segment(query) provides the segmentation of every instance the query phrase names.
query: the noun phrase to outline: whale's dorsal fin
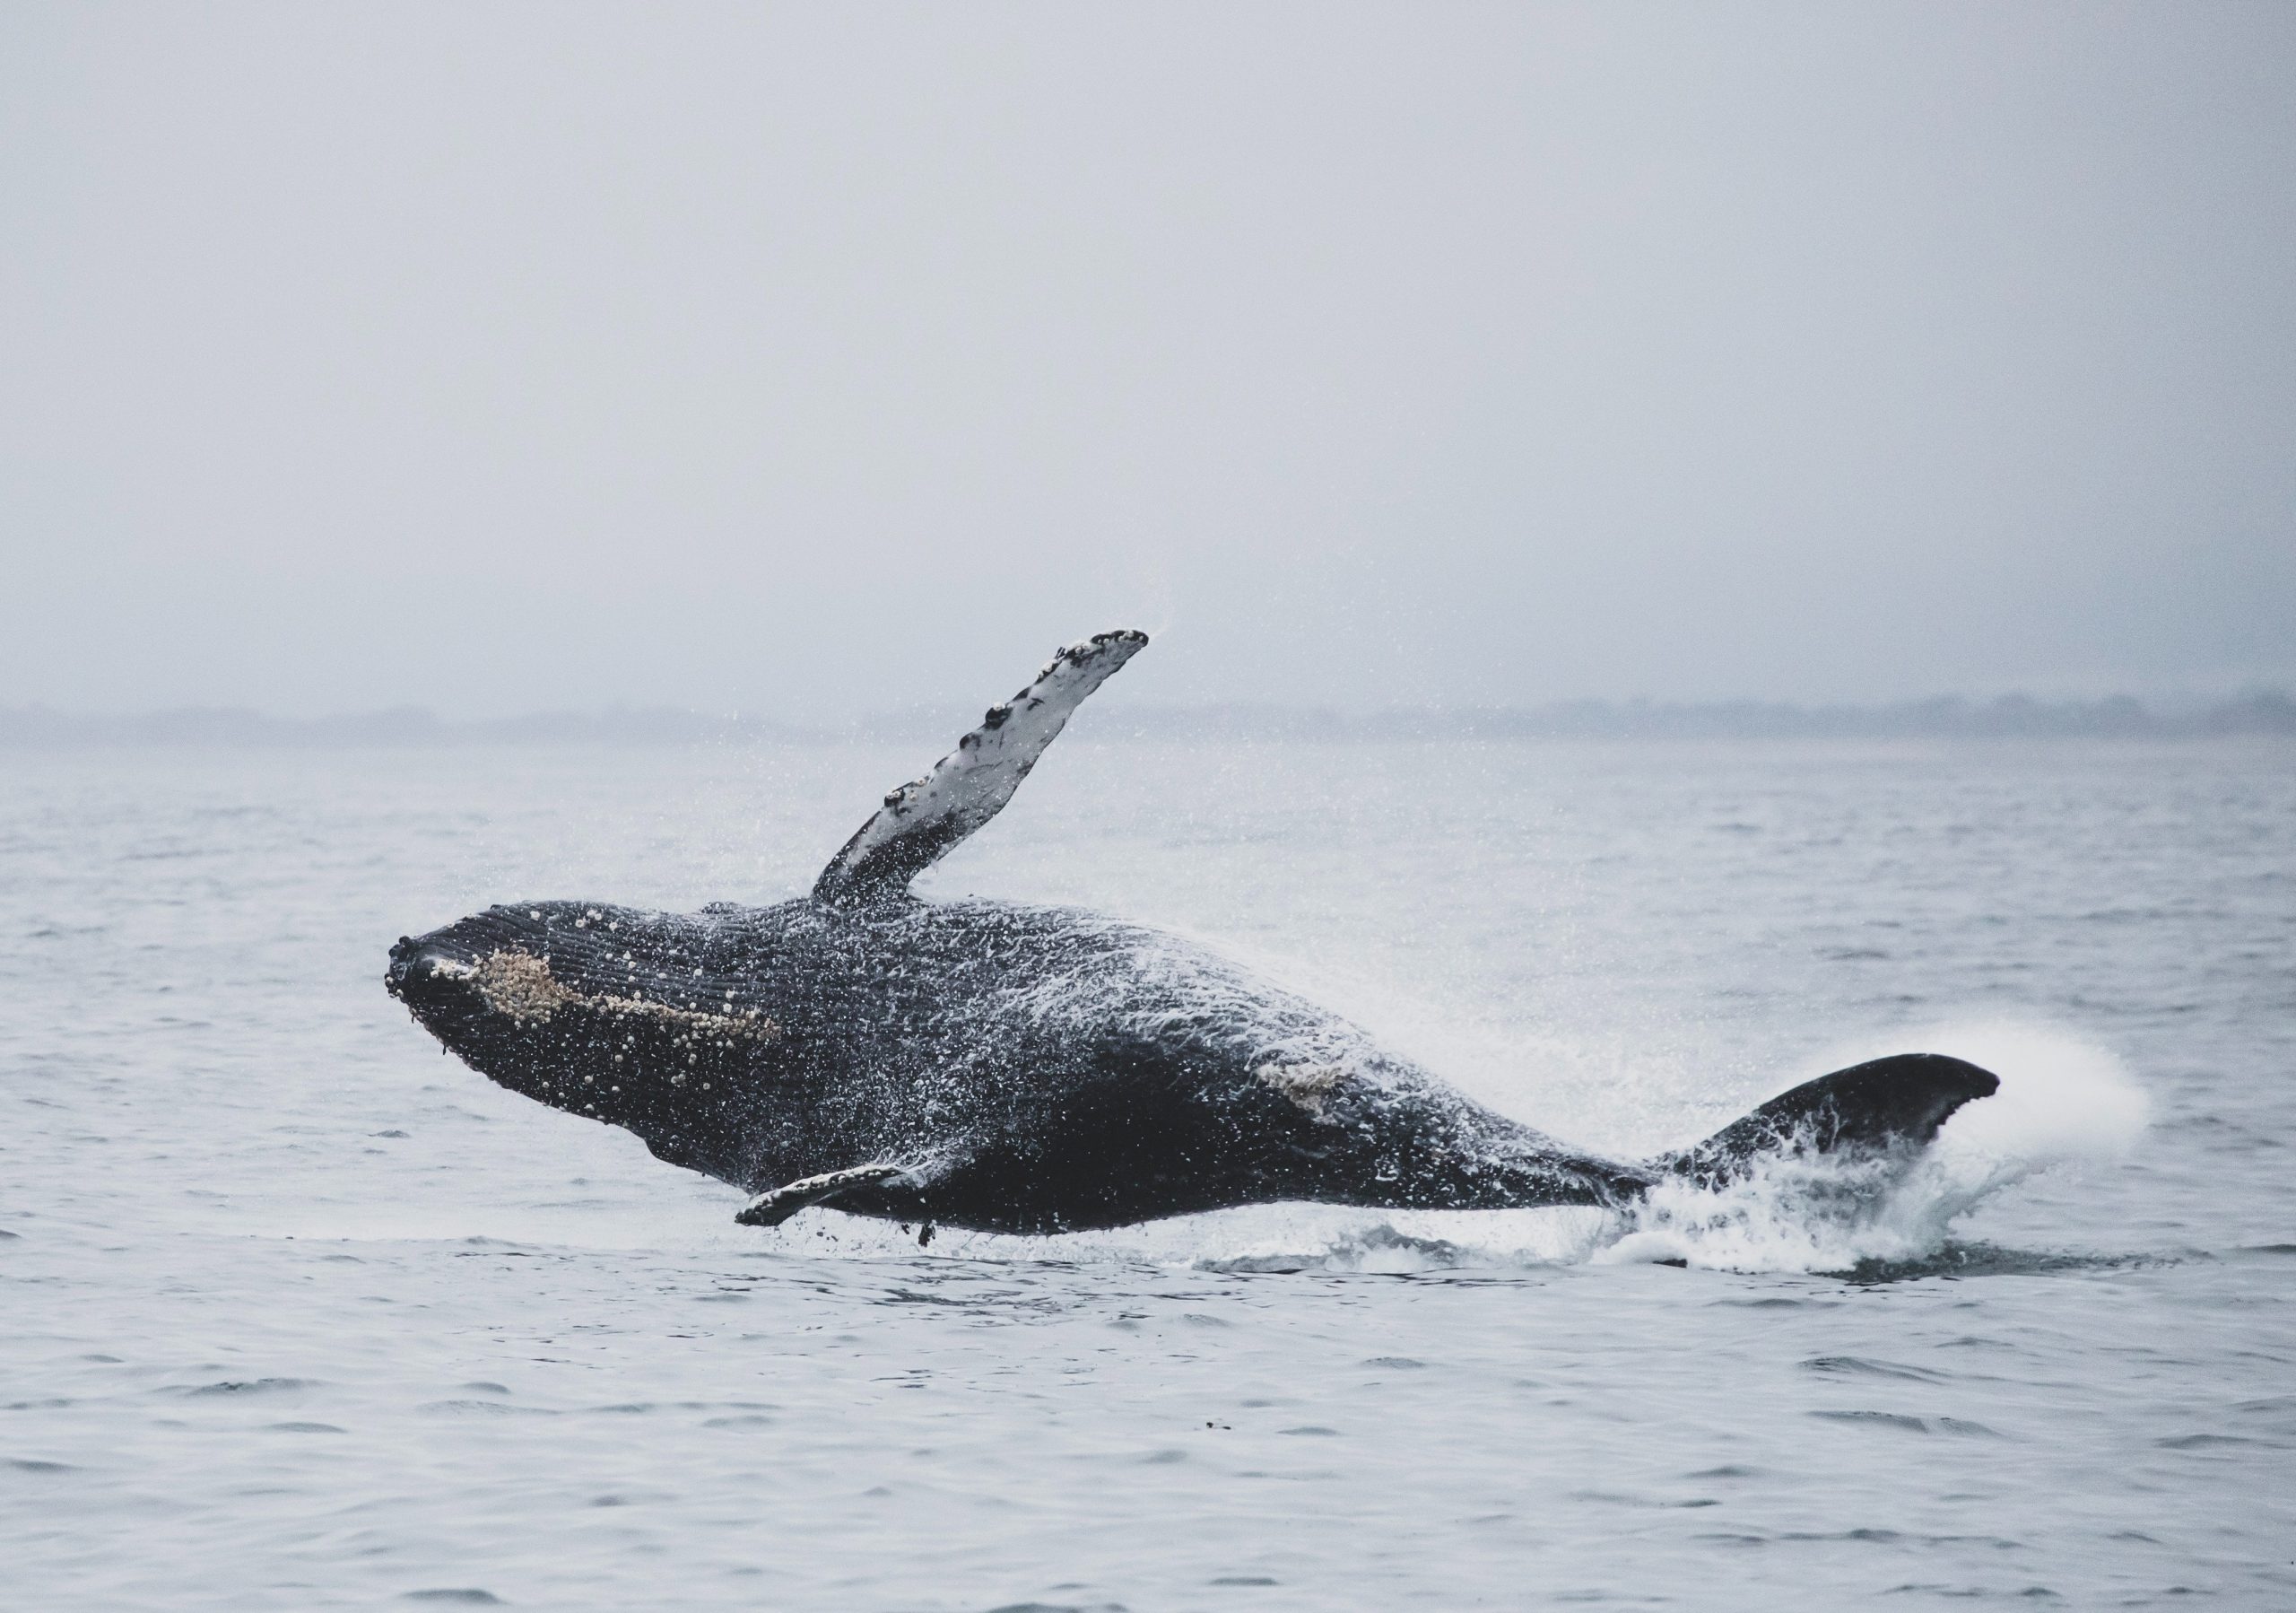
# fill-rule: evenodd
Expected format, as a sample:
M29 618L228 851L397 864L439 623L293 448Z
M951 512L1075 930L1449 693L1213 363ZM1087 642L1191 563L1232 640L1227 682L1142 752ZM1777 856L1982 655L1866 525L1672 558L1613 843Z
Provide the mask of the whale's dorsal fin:
M1805 1149L1819 1154L1874 1154L1919 1149L1932 1141L1945 1120L1965 1103L1994 1094L2001 1086L1997 1075L1955 1057L1916 1052L1879 1059L1808 1081L1768 1102L1695 1147L1656 1162L1664 1169L1710 1189L1748 1175L1761 1155Z
M1145 633L1119 629L1059 650L1033 682L1007 702L989 709L981 726L961 738L957 748L924 776L888 794L882 808L857 832L820 875L813 892L815 900L840 907L864 906L900 897L914 876L993 817L1007 802L1077 706L1148 641Z

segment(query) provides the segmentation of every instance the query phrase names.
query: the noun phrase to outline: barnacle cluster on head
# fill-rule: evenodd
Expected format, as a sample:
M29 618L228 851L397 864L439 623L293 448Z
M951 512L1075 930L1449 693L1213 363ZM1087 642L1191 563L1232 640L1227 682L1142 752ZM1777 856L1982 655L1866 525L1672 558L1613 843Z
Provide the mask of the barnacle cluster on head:
M627 1016L664 1021L680 1032L679 1045L701 1046L704 1035L711 1042L744 1036L765 1041L781 1034L778 1022L755 1008L735 1006L730 990L722 1006L698 998L690 1007L617 994L589 995L571 989L553 976L547 959L517 948L500 948L487 955L472 969L471 982L489 1008L523 1025L548 1021L562 1008L583 1007L618 1017Z
M559 1008L576 999L575 996L555 980L545 959L518 949L504 948L493 951L479 961L472 973L472 983L491 1010L507 1016L520 1024L550 1019Z

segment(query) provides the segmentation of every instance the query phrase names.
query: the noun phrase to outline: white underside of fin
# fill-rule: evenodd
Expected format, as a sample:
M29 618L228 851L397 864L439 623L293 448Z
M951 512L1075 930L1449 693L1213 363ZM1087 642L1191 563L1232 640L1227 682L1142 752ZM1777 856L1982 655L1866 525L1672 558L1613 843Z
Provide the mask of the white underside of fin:
M924 776L895 789L823 871L813 891L818 899L837 903L879 899L905 890L909 879L995 815L1007 802L1077 706L1148 642L1145 633L1120 629L1060 650L1032 682L1008 702L990 709L980 727L962 737L957 748Z
M782 1223L802 1210L856 1187L873 1184L904 1173L904 1167L889 1164L873 1164L800 1179L757 1195L735 1217L742 1225L772 1226Z

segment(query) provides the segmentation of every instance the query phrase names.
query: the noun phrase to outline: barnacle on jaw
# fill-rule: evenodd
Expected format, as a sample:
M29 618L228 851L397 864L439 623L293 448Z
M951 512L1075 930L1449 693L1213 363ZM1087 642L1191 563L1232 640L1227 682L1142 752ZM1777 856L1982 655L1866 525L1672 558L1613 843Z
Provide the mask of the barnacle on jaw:
M503 1015L522 1026L533 1022L547 1022L562 1007L584 1007L613 1015L656 1018L690 1032L706 1029L715 1035L752 1037L767 1041L781 1033L775 1021L755 1009L735 1009L729 1002L721 1013L681 1007L640 998L610 994L594 996L577 991L555 979L546 959L517 948L500 948L483 957L470 973L471 981L491 1010Z

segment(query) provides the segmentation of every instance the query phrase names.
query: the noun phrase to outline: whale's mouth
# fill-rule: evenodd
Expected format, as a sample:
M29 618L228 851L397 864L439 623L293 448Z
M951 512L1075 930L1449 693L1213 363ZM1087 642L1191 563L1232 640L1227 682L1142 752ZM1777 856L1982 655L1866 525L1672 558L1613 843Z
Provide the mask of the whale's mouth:
M548 1018L564 993L551 972L550 914L542 909L497 907L418 936L402 936L390 948L383 983L393 997L407 1006L435 1035L448 1023L507 1017L521 1024Z
M465 988L476 971L476 961L463 951L431 937L418 938L401 937L391 949L384 985L392 996L415 1008L438 1000L442 995Z

